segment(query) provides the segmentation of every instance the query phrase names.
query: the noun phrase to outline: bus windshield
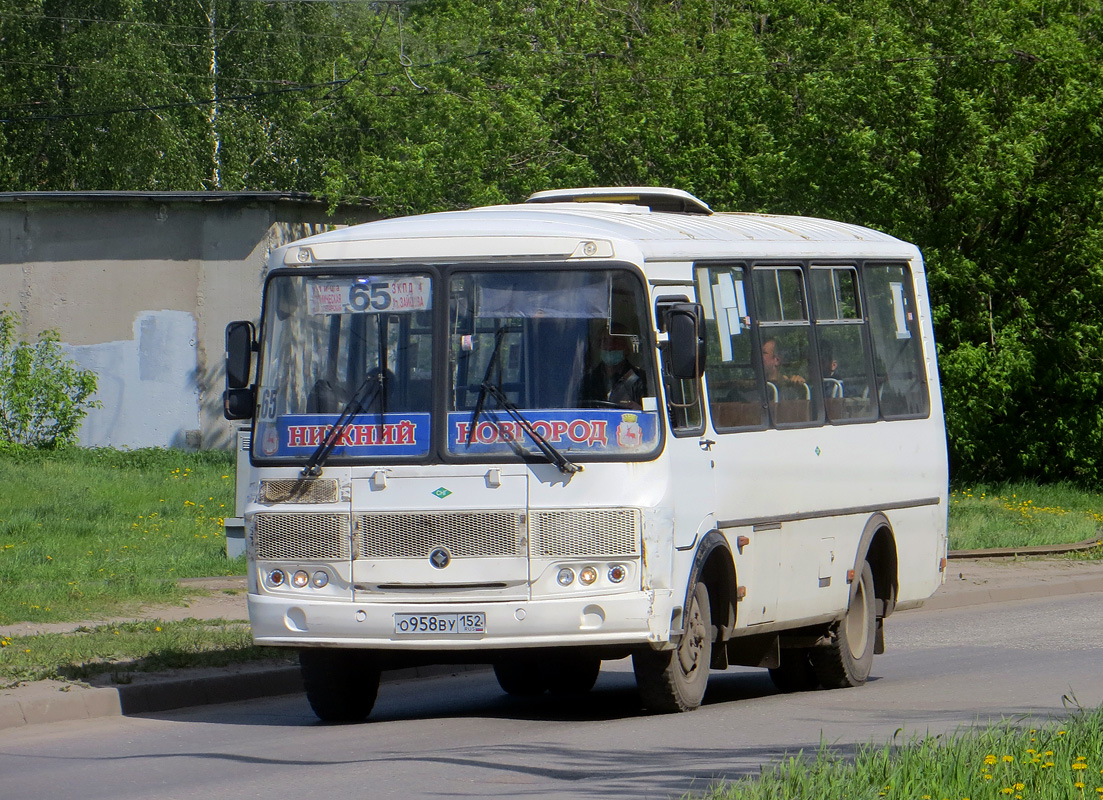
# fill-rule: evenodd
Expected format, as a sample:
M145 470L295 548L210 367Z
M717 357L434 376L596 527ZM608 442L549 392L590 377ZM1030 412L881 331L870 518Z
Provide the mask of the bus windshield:
M327 453L329 462L357 463L396 460L484 460L496 458L561 461L561 457L639 457L654 452L659 442L658 394L644 288L636 274L624 269L582 270L577 269L453 271L442 276L433 269L322 275L290 271L272 275L266 293L254 458L289 462L309 459L337 425L341 430ZM447 296L447 312L434 306ZM446 372L433 368L444 361Z

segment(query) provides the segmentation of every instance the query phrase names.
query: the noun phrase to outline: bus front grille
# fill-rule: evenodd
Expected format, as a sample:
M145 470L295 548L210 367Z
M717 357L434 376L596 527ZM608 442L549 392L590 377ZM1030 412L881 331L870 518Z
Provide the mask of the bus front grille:
M287 503L335 503L338 498L338 484L336 480L302 479L290 480L262 480L259 487L258 502L264 504Z
M410 513L402 512L363 513L355 515L358 557L368 559L413 558L426 559L434 548L445 547L453 558L502 557L525 557L525 517L522 511L480 511L472 512Z
M255 558L259 560L342 560L351 558L351 540L349 516L345 514L327 513L297 513L293 514L257 513L252 538L252 544Z
M252 541L256 559L264 560L326 559L341 560L353 557L365 559L425 559L437 547L445 547L453 558L512 558L517 557L556 558L637 556L641 553L639 511L632 509L534 510L527 520L523 511L482 511L427 513L391 512L353 514L354 538L348 515L331 513L256 513ZM526 533L531 538L526 549Z
M535 510L530 516L531 553L533 557L569 557L634 556L640 553L640 524L639 511L632 509Z

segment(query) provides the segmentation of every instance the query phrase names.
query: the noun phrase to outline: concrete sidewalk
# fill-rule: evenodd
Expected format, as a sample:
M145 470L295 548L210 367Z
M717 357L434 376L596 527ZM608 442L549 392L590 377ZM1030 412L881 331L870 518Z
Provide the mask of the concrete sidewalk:
M108 674L100 677L96 685L39 681L0 691L0 731L45 723L100 717L165 711L178 708L301 692L302 685L294 658L215 669L184 670L171 673L134 673L129 684L113 685ZM1086 593L1103 593L1103 562L1082 562L1059 559L999 559L954 559L949 562L945 583L922 608L933 610ZM221 579L195 583L212 594L194 599L185 607L162 607L143 609L142 617L160 619L246 619L244 579ZM487 667L446 665L384 672L384 681L416 679L482 669ZM0 630L0 635L24 635L73 629L73 625L19 625Z

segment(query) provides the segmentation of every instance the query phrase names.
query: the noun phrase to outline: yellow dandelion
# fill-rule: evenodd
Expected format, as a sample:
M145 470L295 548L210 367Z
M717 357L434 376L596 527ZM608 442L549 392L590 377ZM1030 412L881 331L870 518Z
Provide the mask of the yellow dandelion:
M1076 762L1071 765L1072 770L1083 770L1087 768L1086 764L1082 762Z
M1002 757L1002 761L1006 763L1011 763L1014 761L1014 757L1010 755L1005 755Z
M984 757L984 763L989 765L993 765L997 763L997 756L989 754Z
M1025 784L1020 782L1021 783L1016 783L1012 786L1016 791L1020 791L1025 788Z

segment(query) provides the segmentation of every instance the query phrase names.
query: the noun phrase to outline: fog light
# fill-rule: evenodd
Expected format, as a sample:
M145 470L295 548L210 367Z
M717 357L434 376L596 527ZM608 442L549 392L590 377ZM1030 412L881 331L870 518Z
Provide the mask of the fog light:
M324 571L316 571L312 578L312 583L315 588L323 588L328 585L329 579L328 573Z
M622 565L614 565L609 569L608 576L610 582L618 584L625 580L627 576L627 569Z
M562 568L557 575L557 582L562 586L569 586L574 580L574 572L568 568Z
M598 574L597 570L591 566L587 566L582 569L579 574L579 581L586 586L593 584L597 580Z
M277 587L283 585L286 579L285 573L280 569L274 569L269 573L267 582L268 582L270 586Z
M297 588L302 588L306 586L309 580L309 576L307 572L303 570L300 570L295 572L292 578L292 584Z

